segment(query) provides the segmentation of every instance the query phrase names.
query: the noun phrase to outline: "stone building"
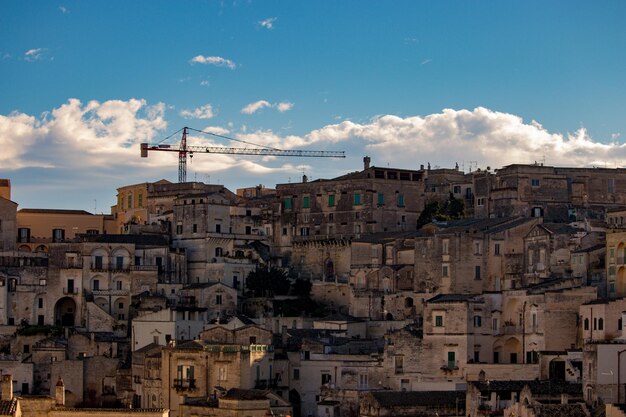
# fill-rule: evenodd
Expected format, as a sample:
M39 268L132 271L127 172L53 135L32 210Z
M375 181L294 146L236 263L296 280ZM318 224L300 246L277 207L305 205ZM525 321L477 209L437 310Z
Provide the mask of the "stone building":
M606 269L607 267L606 275L608 283L608 295L612 297L621 297L626 295L626 231L615 229L607 231L606 240Z
M559 223L543 223L535 226L524 239L524 251L526 259L525 278L525 282L529 283L536 283L551 276L563 276L570 275L573 271L571 264L571 254L579 246L581 237L586 233L567 224Z
M387 417L396 416L400 417L404 416L408 417L420 415L425 417L454 416L465 415L465 394L461 391L373 391L364 396L360 406L359 417Z
M537 222L533 219L521 218L496 218L494 219L470 219L441 224L427 225L415 238L415 259L414 290L420 292L466 293L478 294L484 291L497 291L523 285L524 237Z
M16 246L17 226L17 210L18 204L10 200L10 181L5 179L0 179L0 252L15 250Z
M81 234L94 235L110 233L114 233L115 231L111 216L100 214L92 214L83 210L37 209L24 208L17 212L17 237L20 251L47 252L49 243L57 243L70 241Z
M504 167L485 177L483 187L473 186L476 190L475 204L476 216L484 217L493 216L499 217L510 216L543 217L549 222L567 222L581 218L603 218L606 209L626 206L626 169L553 167L540 164L525 165L515 164ZM485 191L479 192L480 187Z
M245 279L250 272L255 269L258 262L263 262L261 248L266 232L262 222L261 209L240 203L237 196L223 186L215 191L178 196L174 199L173 214L174 229L173 234L173 246L184 249L187 255L189 283L221 282L240 291L245 287Z

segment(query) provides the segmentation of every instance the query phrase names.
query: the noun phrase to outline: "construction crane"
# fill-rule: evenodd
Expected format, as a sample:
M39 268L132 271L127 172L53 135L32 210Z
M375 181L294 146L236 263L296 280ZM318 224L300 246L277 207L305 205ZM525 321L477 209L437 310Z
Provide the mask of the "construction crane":
M178 148L168 144L155 144L141 143L141 157L148 157L148 151L159 151L178 152L179 160L178 183L186 182L186 174L187 156L192 159L194 152L222 154L247 155L270 156L311 157L322 157L345 158L345 151L320 151L298 150L283 150L269 147L265 147L244 141L213 133L199 130L187 127L182 128L182 137ZM187 135L189 130L191 130L209 135L256 146L256 148L244 147L202 146L191 146L187 145Z

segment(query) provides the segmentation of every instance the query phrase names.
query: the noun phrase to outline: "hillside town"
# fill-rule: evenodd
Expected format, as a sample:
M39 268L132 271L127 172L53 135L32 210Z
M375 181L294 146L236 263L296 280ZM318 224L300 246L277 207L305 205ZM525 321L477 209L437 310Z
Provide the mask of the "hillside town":
M283 183L272 188L258 185L231 191L220 184L160 181L120 185L109 215L64 209L23 207L11 198L11 179L0 179L0 416L100 416L241 417L526 416L626 416L626 231L626 168L560 167L534 163L464 171L457 166L433 169L429 163L405 168L380 167L366 155L361 169L335 178Z

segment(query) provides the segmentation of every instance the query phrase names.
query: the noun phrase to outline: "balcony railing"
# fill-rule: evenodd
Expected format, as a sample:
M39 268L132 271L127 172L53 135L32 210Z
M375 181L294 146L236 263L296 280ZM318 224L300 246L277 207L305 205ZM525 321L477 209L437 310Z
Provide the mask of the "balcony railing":
M72 288L64 287L63 289L63 293L66 295L75 295L79 294L79 288L76 287Z
M178 391L192 391L197 389L196 386L196 380L192 378L188 378L186 379L174 379L174 388Z
M255 382L255 389L264 389L277 388L278 386L278 380L274 378L275 379L257 379Z
M83 268L83 264L82 260L66 260L62 262L61 267L61 268L66 269L81 269Z
M156 265L136 265L131 268L135 271L156 271L158 270L158 266Z
M441 367L441 369L447 372L450 371L458 370L459 369L458 364L459 366L459 362L455 360L456 361L444 361Z

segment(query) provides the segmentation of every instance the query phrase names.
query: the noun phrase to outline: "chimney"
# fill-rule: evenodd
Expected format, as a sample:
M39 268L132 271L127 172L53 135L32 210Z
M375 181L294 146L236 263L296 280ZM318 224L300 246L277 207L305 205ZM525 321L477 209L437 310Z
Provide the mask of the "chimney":
M302 178L302 182L305 183L307 183L308 179L308 177L307 176L303 174Z
M365 156L363 159L364 165L364 170L366 170L370 168L370 164L371 160L369 156Z
M59 375L59 378L56 384L55 391L55 395L56 405L59 406L64 406L65 404L65 388L64 383L61 377Z
M0 386L1 394L0 399L3 401L10 401L13 397L13 390L12 385L13 387L12 375L6 374L2 376Z

